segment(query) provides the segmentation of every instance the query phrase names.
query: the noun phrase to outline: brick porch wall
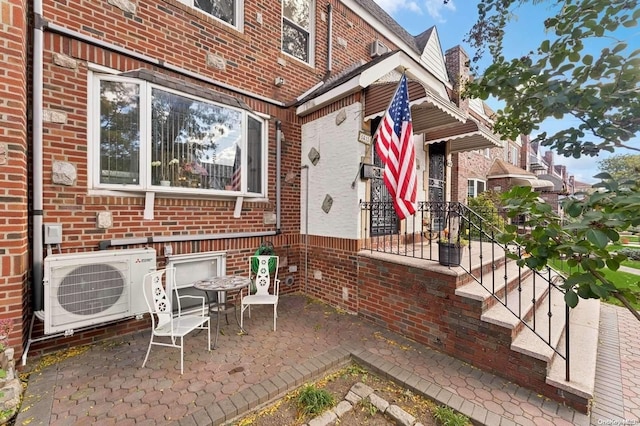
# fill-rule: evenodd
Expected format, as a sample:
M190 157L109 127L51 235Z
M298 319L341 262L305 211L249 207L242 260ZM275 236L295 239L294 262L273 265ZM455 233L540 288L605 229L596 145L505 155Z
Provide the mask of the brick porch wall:
M443 268L443 272L437 272L366 256L361 253L358 257L358 314L384 327L471 364L481 369L503 377L517 384L586 412L588 401L563 394L545 383L547 363L510 350L512 336L510 330L480 320L482 309L481 302L456 296L454 291L464 277Z

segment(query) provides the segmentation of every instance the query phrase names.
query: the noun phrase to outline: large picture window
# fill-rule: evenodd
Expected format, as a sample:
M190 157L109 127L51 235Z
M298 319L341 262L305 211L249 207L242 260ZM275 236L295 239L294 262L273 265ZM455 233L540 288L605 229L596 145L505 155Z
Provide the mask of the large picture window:
M181 192L264 195L264 181L266 142L265 121L246 110L216 103L140 80L110 76L97 76L96 81L99 94L99 106L95 105L98 115L99 128L96 170L93 176L94 186L111 189L135 186L140 188Z
M240 29L243 11L243 0L180 0L181 2L200 10L230 25Z
M313 11L313 0L282 0L282 50L300 60L308 63L312 63L312 50L313 46L312 33Z

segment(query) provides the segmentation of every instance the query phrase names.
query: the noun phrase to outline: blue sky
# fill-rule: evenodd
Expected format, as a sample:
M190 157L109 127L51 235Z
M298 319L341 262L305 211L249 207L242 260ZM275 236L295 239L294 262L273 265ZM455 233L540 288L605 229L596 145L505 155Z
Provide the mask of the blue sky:
M412 35L417 35L434 25L436 26L443 51L458 44L462 45L471 57L474 52L463 40L477 18L477 3L467 0L451 0L446 6L442 0L374 0ZM527 5L519 9L517 18L507 27L505 42L505 55L509 58L524 55L536 49L545 36L543 20L551 14L552 10L547 4L542 3L535 6ZM570 174L574 174L577 181L593 183L597 181L591 177L599 172L597 164L599 160L611 154L604 152L598 157L584 157L577 159L555 155L555 164L565 164ZM569 118L563 121L549 120L544 123L541 130L553 133L572 124ZM630 48L640 48L639 28L634 28L630 42ZM491 99L486 102L494 109L499 109L501 104ZM628 144L640 148L640 138L636 137ZM614 154L639 154L636 151L619 150Z

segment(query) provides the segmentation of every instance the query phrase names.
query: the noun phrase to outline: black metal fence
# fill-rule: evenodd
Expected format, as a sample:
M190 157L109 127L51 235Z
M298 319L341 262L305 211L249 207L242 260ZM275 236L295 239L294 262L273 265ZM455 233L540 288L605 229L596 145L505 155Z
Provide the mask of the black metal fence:
M365 248L372 251L439 262L444 265L461 267L473 280L487 290L492 297L518 318L521 324L536 335L566 363L566 380L569 381L569 307L563 304L563 315L559 314L558 300L564 300L564 290L559 286L564 282L561 274L547 267L542 270L532 270L525 266L513 268L513 262L528 255L523 248L515 244L503 245L496 238L506 224L520 225L519 232L528 232L522 221L508 218L506 210L494 209L472 210L464 204L456 202L420 202L414 215L402 221L395 220L385 224L393 214L393 202L360 202ZM559 332L553 330L564 330L565 348L558 348ZM456 250L457 257L446 250Z

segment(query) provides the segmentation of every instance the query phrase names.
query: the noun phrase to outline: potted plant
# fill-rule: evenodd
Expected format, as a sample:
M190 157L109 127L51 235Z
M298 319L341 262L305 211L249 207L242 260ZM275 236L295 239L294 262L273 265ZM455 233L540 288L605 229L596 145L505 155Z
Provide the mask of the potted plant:
M256 256L263 255L276 256L274 245L270 242L266 241L261 244L254 254ZM255 293L256 289L254 278L258 271L259 265L258 260L254 258L251 264L251 282L250 293L253 294ZM272 275L275 271L277 262L274 258L269 261L269 271Z
M459 266L461 262L463 247L468 245L469 241L460 235L456 235L445 229L442 237L438 242L439 264L446 266Z

